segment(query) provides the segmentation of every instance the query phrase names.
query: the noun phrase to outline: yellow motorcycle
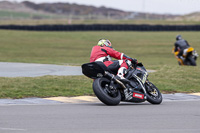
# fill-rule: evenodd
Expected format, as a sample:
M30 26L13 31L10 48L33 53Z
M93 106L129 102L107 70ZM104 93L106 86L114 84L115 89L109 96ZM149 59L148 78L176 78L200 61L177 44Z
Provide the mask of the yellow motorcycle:
M181 65L187 65L196 66L196 62L198 55L198 54L194 49L193 47L189 47L189 48L183 50L183 56L182 57L184 58L178 58L177 54L178 55L180 51L181 50L174 52L174 47L172 51L173 52L175 56L178 61L178 64Z

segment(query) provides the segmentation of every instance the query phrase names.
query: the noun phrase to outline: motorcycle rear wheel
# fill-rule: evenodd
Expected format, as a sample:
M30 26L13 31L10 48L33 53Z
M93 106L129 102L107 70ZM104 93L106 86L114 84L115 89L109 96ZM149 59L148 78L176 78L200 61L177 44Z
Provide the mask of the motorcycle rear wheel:
M196 66L196 62L194 58L191 56L189 56L187 60L189 64L189 65L194 66Z
M160 104L162 101L162 95L159 90L153 83L149 82L147 83L146 84L147 97L147 101L151 103L152 104Z
M102 102L107 105L118 105L120 103L121 99L121 95L119 90L115 91L117 92L113 94L109 93L108 86L110 84L110 80L109 80L105 78L100 78L96 79L93 83L93 90L98 99Z

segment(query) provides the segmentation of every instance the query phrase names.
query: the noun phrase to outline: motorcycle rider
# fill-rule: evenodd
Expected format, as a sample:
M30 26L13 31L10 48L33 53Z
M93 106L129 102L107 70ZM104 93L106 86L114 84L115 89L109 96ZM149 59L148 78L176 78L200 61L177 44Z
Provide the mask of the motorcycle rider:
M184 60L183 55L183 51L189 47L190 47L189 43L185 40L181 38L183 37L181 35L177 35L176 37L176 41L174 45L175 45L174 53L175 52L179 51L179 52L177 56L179 59Z
M137 59L132 59L134 58L129 57L123 53L121 53L113 49L112 46L111 42L107 39L100 39L98 42L98 44L92 48L91 54L90 57L90 62L100 61L104 63L107 68L112 71L118 71L116 77L120 80L127 80L124 77L124 76L127 72L127 70L130 66L132 62L132 64L136 64L138 63ZM112 60L111 57L112 57L119 60Z

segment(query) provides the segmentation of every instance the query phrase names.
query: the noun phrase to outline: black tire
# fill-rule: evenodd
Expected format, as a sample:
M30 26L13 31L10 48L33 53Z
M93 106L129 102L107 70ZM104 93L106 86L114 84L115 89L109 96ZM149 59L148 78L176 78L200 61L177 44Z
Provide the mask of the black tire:
M97 79L93 82L93 90L98 99L102 102L107 105L118 105L120 103L121 99L121 95L118 89L116 93L114 96L109 94L106 90L106 84L110 84L110 81L108 79L104 78L99 78Z
M146 84L147 97L147 101L151 103L152 104L160 104L162 101L162 95L158 89L153 83L149 82L147 83Z
M191 65L192 66L196 66L196 62L194 58L191 56L189 56L187 60L188 60L190 66Z

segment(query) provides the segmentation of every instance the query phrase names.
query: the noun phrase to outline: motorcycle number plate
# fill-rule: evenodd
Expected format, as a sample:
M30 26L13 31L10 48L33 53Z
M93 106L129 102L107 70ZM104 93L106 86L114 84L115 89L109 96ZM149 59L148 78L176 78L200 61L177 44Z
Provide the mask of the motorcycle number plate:
M141 99L144 99L144 95L143 94L135 93L134 91L133 96L133 97Z

